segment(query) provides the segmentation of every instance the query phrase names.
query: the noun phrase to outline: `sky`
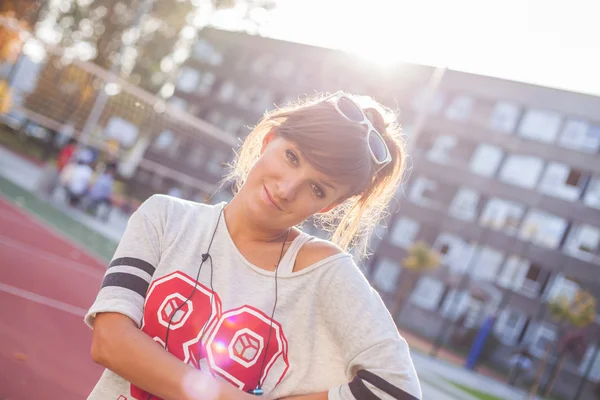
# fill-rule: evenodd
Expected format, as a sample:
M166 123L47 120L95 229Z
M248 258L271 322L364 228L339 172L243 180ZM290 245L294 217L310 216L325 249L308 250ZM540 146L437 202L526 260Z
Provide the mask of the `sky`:
M366 57L374 62L387 64L402 61L438 66L445 66L451 69L498 77L591 94L600 95L600 0L393 0L279 0L265 35L286 40L346 50Z

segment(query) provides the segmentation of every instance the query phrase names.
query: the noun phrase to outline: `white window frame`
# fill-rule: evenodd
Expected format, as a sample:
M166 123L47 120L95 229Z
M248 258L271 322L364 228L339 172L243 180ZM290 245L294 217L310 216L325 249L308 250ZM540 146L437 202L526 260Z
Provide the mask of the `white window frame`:
M443 135L436 137L431 147L427 153L427 158L431 161L442 164L448 164L451 160L451 153L454 148L456 148L457 142L457 138L453 136L449 135Z
M377 261L373 275L373 283L376 288L383 293L390 294L395 292L397 288L397 284L402 268L397 261L388 258L384 258Z
M523 217L525 213L525 206L519 203L495 197L489 199L481 214L480 223L482 226L486 226L500 230L509 235L515 235L518 231Z
M567 221L562 218L538 209L531 209L524 217L519 234L519 237L524 240L530 240L539 245L554 249L558 248L566 230L567 226Z
M583 188L582 183L585 179L584 171L574 169L565 164L554 162L549 162L547 166L538 186L538 190L542 193L568 201L573 202L577 201L581 194ZM580 173L580 181L575 185L566 184L570 175L574 170Z
M414 181L411 186L409 193L408 198L414 202L422 206L429 207L436 207L439 205L438 202L423 195L425 191L435 192L437 186L437 182L433 180L423 177L416 177Z
M421 308L431 311L435 311L438 307L441 297L444 292L444 284L437 279L427 276L425 276L420 278L414 290L410 295L410 302Z
M459 236L452 234L443 232L438 235L432 248L440 253L442 264L448 266L454 273L463 274L467 271L471 259L474 255L475 250L474 246L469 243ZM448 248L447 254L444 254L440 251L445 244Z
M472 221L476 218L480 196L479 192L470 188L460 188L456 193L449 207L449 214L459 219L468 221Z
M594 226L585 224L576 224L578 225L573 225L568 235L564 248L564 252L587 261L592 261L598 258L598 254L600 254L600 229ZM585 250L588 247L590 251Z
M546 143L553 143L557 138L559 130L562 120L562 116L558 113L546 110L534 109L527 110L522 119L518 130L521 137Z
M504 133L510 133L514 132L516 126L522 109L516 104L505 101L499 101L495 106L490 117L489 126L492 130Z
M471 156L470 165L470 170L476 174L487 177L491 177L495 175L502 160L504 153L502 149L498 147L483 143L478 145L478 146Z
M497 321L494 326L494 330L499 340L506 345L515 345L520 334L527 320L527 316L521 311L506 307L500 313ZM509 319L515 315L517 319L513 326L508 325Z
M598 383L600 380L600 351L596 352L597 344L594 344L587 346L586 351L582 360L578 367L578 371L581 376L585 375L589 366L589 364L593 362L592 367L589 372L588 379ZM596 356L594 360L591 360L595 353L595 357Z
M570 119L564 125L557 143L561 146L568 149L585 152L593 154L597 153L600 148L600 130L597 126L592 126L587 122L582 120Z
M475 100L472 96L464 94L460 94L453 97L445 112L445 117L450 120L460 121L464 121L468 119L471 115L475 105Z
M586 205L593 208L600 209L600 175L595 175L597 176L592 177L586 189L583 200Z
M532 334L532 339L530 343L529 349L531 353L538 358L540 358L544 356L546 349L544 346L537 345L542 338L548 339L549 342L555 342L557 337L557 332L555 327L547 323L538 323L537 326L533 327L535 330Z
M420 228L419 222L410 218L406 217L399 217L395 222L392 228L391 233L389 237L390 242L395 245L399 247L407 249L412 246L415 240Z
M502 266L504 261L504 254L500 251L494 248L487 246L477 248L475 257L476 257L477 264L471 269L470 274L473 280L490 282L494 281Z
M538 157L534 156L519 154L511 154L506 157L499 174L499 178L502 182L524 188L531 189L536 188L544 166L544 160Z

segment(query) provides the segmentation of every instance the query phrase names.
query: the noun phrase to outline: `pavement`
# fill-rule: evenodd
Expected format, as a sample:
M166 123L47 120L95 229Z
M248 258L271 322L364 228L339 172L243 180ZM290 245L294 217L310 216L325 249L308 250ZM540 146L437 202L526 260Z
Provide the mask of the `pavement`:
M66 204L60 193L48 198L38 193L37 189L44 170L40 165L0 146L0 176L4 181L0 188L2 194L18 204L27 201L29 210L56 230L63 231L58 233L69 238L90 251L99 259L108 261L125 228L128 216L114 209L108 222L101 221L81 211L73 209ZM418 351L412 351L413 360L422 384L423 392L423 399L444 400L477 400L478 398L454 386L451 382L466 386L489 394L503 400L513 400L528 399L527 393L492 378L439 359L434 359ZM65 220L72 221L67 225L57 226Z

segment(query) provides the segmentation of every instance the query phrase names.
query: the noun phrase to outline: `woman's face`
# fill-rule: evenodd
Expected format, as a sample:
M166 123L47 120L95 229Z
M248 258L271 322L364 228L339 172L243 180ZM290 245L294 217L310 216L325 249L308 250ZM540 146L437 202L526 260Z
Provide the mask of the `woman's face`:
M320 172L307 162L296 144L276 135L271 132L265 136L260 157L250 172L246 181L239 194L243 199L248 216L260 223L275 229L283 229L299 224L314 214L321 212L326 212L337 205L349 193L350 187L338 183L331 177Z

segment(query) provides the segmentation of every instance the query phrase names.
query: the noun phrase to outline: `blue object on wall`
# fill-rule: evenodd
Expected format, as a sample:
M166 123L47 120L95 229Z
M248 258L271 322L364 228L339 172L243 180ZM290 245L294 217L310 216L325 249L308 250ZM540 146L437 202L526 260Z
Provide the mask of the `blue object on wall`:
M473 370L476 365L480 355L486 342L487 338L491 332L495 321L495 317L489 315L480 327L477 335L472 345L466 360L465 368Z

